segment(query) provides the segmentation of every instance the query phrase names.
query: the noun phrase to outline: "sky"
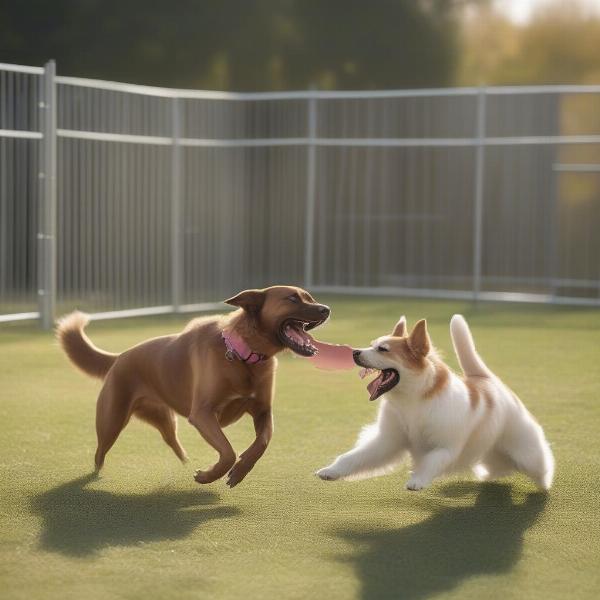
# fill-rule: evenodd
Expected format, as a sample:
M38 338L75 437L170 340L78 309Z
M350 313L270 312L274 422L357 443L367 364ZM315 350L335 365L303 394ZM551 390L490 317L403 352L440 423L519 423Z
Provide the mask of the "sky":
M523 24L527 23L531 16L533 10L546 4L554 0L494 0L498 9L508 15L511 20L518 24ZM591 12L600 15L600 0L578 0L578 3ZM567 5L571 0L564 0Z

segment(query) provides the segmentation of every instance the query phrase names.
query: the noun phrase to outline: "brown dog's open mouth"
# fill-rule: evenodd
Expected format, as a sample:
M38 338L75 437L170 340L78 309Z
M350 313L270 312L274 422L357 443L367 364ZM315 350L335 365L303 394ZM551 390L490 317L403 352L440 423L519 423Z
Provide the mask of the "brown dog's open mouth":
M290 349L297 354L306 357L310 357L316 355L318 351L314 344L314 340L311 335L306 332L316 327L325 321L316 321L312 322L293 319L286 319L283 323L280 329L279 334L280 339L284 346Z
M367 389L370 394L370 400L372 401L394 388L398 383L400 379L400 375L395 369L391 368L380 370L372 368L363 368L359 373L361 378L364 378L369 375L376 372L378 373L377 377L368 384Z

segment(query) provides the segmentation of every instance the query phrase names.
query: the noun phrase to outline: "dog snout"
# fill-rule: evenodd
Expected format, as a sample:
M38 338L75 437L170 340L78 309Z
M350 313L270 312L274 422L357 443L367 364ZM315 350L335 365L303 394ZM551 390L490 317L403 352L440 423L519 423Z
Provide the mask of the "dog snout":
M331 311L329 307L325 305L320 305L318 309L324 319L328 318L331 312Z
M360 359L361 351L359 350L353 350L353 352L352 353L355 364L362 366L360 362L359 363Z

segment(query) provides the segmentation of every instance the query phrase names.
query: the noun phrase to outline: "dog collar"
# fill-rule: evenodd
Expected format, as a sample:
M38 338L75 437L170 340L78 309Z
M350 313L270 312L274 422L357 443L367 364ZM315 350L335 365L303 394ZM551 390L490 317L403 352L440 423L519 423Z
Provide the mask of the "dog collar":
M267 360L267 356L256 352L252 351L241 337L233 332L222 331L221 335L226 348L225 356L229 361L238 360L251 365Z

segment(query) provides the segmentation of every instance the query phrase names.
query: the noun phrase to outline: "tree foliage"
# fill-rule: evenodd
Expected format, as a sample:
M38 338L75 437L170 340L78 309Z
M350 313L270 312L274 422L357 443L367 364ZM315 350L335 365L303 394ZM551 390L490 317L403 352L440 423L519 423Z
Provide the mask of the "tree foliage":
M150 0L52 0L0 0L0 60L29 64L41 64L50 58L56 58L60 74L123 80L149 84L247 90L305 88L312 84L325 88L393 88L449 85L453 80L456 61L456 18L452 0L258 0L180 0L173 2Z
M493 85L595 83L600 82L600 17L591 15L574 0L567 3L558 0L539 9L528 24L520 26L514 24L488 4L484 4L465 19L462 35L462 46L458 81L464 85L483 84Z

